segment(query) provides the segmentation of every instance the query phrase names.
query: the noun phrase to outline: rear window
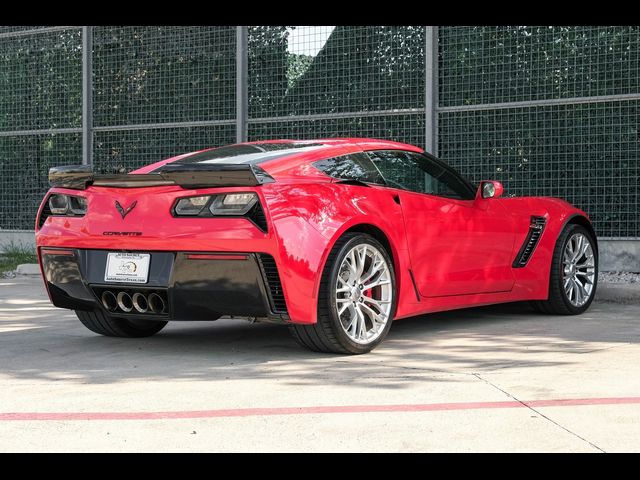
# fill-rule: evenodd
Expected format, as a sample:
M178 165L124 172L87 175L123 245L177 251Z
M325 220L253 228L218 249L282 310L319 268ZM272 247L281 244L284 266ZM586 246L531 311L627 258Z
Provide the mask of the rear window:
M380 173L366 154L362 153L354 153L336 157L320 160L313 163L314 166L331 177L343 180L354 180L367 183L380 184L384 184L384 181Z
M197 163L202 164L214 163L229 164L258 164L265 161L272 160L307 151L311 151L323 147L325 144L317 143L261 143L257 144L244 144L225 146L207 151L194 154L173 162L175 164L193 164Z

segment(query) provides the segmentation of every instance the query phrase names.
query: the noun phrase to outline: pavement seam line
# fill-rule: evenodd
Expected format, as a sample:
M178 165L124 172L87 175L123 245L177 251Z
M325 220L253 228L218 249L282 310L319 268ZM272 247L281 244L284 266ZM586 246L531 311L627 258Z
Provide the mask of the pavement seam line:
M475 374L464 372L455 372L455 371L439 369L424 367L404 366L400 365L390 365L383 362L351 362L347 360L336 360L335 362L340 364L347 365L360 365L373 366L396 369L403 369L421 372L435 373L439 373L449 375L461 375L472 376Z
M484 378L477 373L473 373L474 376L488 385L496 389L523 406L546 420L586 443L603 453L607 452L589 440L566 427L557 422L530 405L488 380Z

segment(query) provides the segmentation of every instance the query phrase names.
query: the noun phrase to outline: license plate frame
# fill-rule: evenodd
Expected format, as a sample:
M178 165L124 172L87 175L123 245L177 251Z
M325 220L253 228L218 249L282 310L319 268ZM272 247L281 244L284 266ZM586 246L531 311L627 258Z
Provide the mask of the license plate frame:
M147 253L109 252L106 260L104 281L108 283L124 283L141 285L147 283L150 269L151 254Z

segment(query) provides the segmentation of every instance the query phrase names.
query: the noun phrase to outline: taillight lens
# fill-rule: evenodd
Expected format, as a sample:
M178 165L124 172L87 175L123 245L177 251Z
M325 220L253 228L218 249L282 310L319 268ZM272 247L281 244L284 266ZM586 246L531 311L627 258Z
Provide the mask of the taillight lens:
M209 208L210 212L214 215L244 215L253 207L258 200L256 193L235 193L233 194L219 195L215 197Z
M178 201L175 207L175 213L180 216L195 216L199 214L204 208L210 200L210 196L200 196L194 197L183 198Z
M82 215L86 214L87 210L87 202L86 198L82 197L74 196L69 196L69 210L72 214L77 215Z
M175 205L174 209L175 215L180 216L242 216L248 213L258 202L258 197L256 193L250 192L242 192L207 196L187 197L179 199Z
M86 214L87 210L87 202L86 198L77 196L62 194L53 194L49 197L48 204L52 215L69 216L82 216Z
M69 204L67 195L61 194L54 194L49 199L49 207L52 214L59 215L63 215L67 213L68 209L68 204Z
M253 192L230 193L206 196L186 197L178 199L174 204L172 211L174 216L179 217L188 217L211 218L228 216L243 217L252 222L261 230L266 233L268 228L266 218L257 194Z

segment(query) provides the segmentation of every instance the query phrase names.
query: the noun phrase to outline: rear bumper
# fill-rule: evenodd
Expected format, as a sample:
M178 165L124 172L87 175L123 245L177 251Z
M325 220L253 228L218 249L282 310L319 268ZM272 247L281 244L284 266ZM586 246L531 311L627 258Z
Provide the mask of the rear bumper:
M59 248L46 247L38 249L45 281L52 303L57 307L78 310L90 310L101 309L111 316L165 320L213 320L225 315L258 317L279 322L288 322L289 318L276 263L271 255L265 253L245 252L181 252L151 251L151 259L148 281L144 285L104 282L107 250ZM102 303L101 294L108 290L116 295L122 291L130 296L140 293L146 296L156 292L166 301L166 309L160 313L115 310L110 312Z
M273 183L255 187L236 187L193 189L186 190L176 186L140 188L109 188L92 186L80 193L87 198L89 213L83 217L50 216L42 221L46 201L42 203L39 213L41 226L36 226L36 243L39 248L64 248L76 250L99 250L111 252L121 251L147 253L165 252L174 254L174 262L178 261L178 252L234 254L242 251L251 255L269 254L278 268L282 286L282 303L286 297L286 311L291 323L312 324L316 322L316 304L320 280L332 235L314 226L291 205L290 186ZM260 199L267 226L266 230L247 217L209 218L190 217L178 218L171 215L171 208L178 197L216 194L255 191ZM115 199L122 205L130 205L136 202L136 206L123 220L114 205ZM78 195L78 191L56 188L48 192ZM103 276L105 266L100 264L99 271ZM304 199L311 198L307 195L299 196ZM172 275L179 273L174 268Z

